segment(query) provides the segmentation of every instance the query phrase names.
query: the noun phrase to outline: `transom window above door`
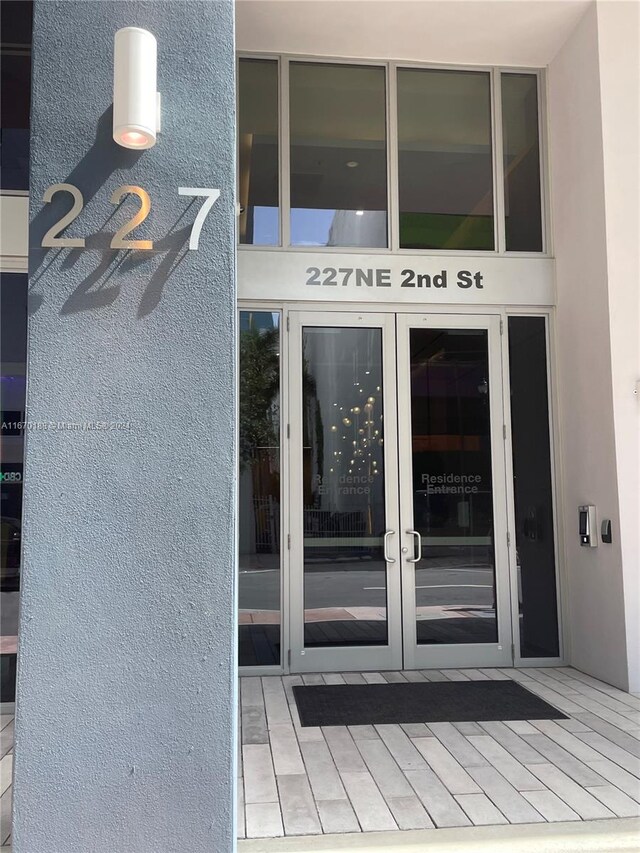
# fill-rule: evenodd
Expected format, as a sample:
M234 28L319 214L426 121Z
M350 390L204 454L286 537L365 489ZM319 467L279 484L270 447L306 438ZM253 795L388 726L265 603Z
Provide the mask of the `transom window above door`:
M238 72L238 153L239 243L244 246L307 249L330 248L436 252L545 253L544 204L542 171L540 72L398 65L394 63L311 61L282 57L241 57Z

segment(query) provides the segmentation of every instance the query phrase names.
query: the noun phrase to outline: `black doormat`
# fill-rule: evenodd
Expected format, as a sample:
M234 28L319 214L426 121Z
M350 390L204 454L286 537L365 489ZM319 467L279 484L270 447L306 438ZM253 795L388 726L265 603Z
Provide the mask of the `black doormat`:
M375 684L294 686L293 690L302 726L331 726L437 722L504 721L546 719L567 719L564 714L515 681L499 681L415 682Z

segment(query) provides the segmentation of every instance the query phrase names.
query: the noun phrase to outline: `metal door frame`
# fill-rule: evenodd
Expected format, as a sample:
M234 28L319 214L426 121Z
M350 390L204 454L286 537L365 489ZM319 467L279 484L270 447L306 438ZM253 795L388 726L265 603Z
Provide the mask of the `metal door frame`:
M397 423L395 318L393 314L355 311L316 311L289 311L289 417L290 493L289 606L290 672L320 672L348 670L402 669L402 636L399 527L398 462L396 442ZM382 646L304 648L304 571L304 567L302 466L303 458L302 401L302 328L309 326L380 328L382 333L383 394L386 531L395 531L389 538L387 570L387 609L388 645Z
M512 666L513 650L508 535L508 496L506 487L505 442L507 431L504 416L501 335L501 314L474 314L414 313L397 313L397 331L398 397L399 403L398 432L400 516L402 524L402 575L404 668L435 668ZM490 425L491 441L496 600L498 627L498 641L494 643L435 645L418 645L416 639L416 621L415 566L410 560L414 552L413 536L407 532L413 529L413 491L409 336L412 328L486 329L488 334Z

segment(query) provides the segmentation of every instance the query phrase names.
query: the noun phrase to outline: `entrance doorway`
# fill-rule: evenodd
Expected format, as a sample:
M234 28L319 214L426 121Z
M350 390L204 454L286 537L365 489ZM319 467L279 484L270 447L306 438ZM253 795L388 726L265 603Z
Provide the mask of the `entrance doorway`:
M290 481L289 664L291 672L510 665L512 661L511 589L507 535L508 498L505 462L501 325L499 315L477 315L295 311L289 313L289 475Z

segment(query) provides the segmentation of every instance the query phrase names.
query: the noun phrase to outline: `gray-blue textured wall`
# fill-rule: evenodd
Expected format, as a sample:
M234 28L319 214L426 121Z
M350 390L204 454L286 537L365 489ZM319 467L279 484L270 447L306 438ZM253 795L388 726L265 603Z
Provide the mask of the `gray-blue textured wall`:
M19 647L13 848L16 853L153 853L182 850L192 853L224 853L233 849L235 669L234 590L235 536L235 272L234 251L235 118L233 2L152 2L35 0L33 58L29 342L23 581ZM113 37L116 29L131 25L147 28L158 38L158 84L164 107L158 146L144 153L121 150L111 139ZM154 252L110 251L110 237L139 207L131 195L118 208L109 202L113 190L121 184L139 184L151 194L152 214L130 237L154 239ZM41 201L47 185L59 182L75 184L84 195L85 208L65 234L87 237L85 250L38 249L44 233L70 206L70 196L59 193L48 206ZM178 196L178 185L219 188L223 193L204 224L198 251L188 251L188 236L201 201ZM95 422L127 424L121 428L95 428Z

